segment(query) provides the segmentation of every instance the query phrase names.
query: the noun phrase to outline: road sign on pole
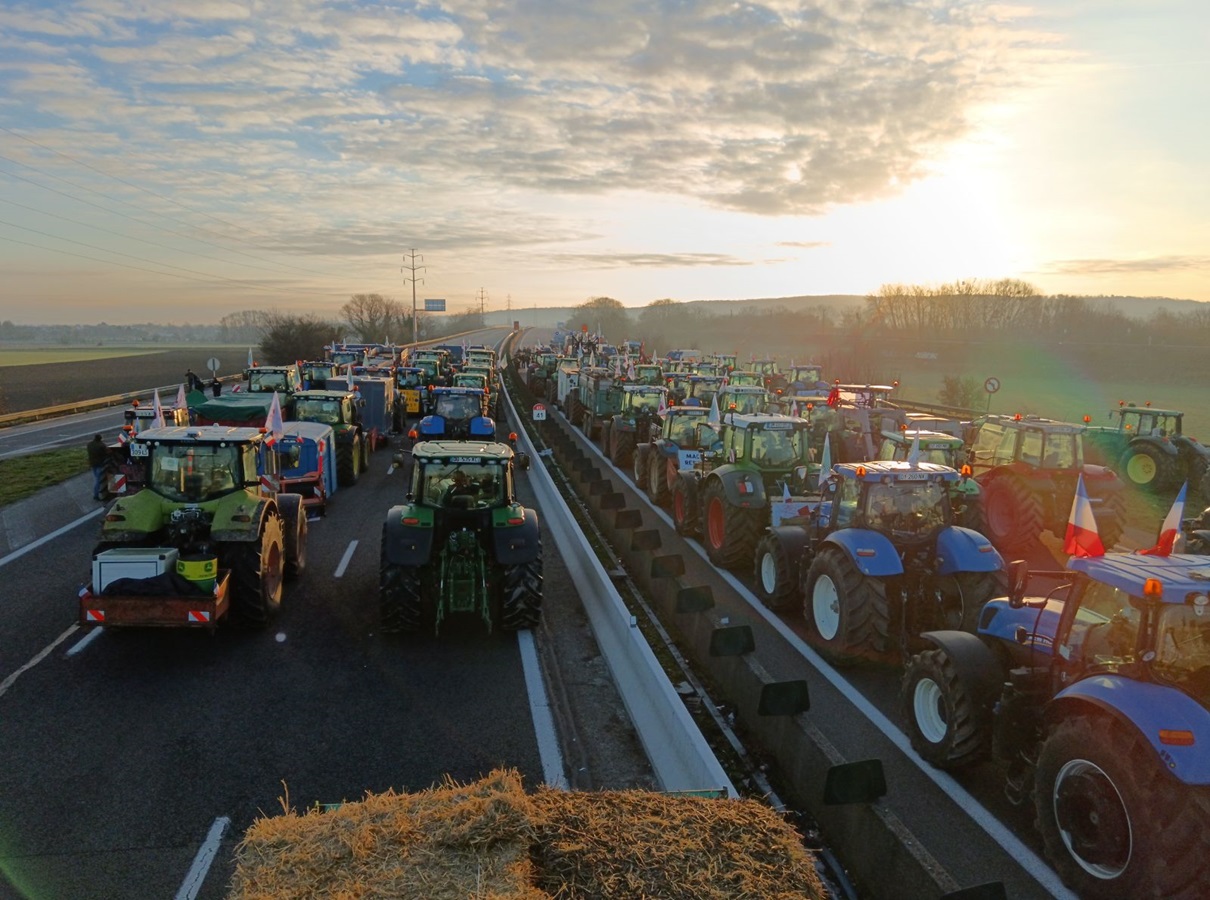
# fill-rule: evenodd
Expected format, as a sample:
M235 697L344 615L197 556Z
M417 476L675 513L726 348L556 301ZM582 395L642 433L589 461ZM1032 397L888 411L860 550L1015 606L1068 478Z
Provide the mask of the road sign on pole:
M533 404L532 413L533 421L545 421L547 416L545 405L541 403Z
M211 370L212 375L216 373L220 367L219 360L215 357L211 357L207 362L207 367Z

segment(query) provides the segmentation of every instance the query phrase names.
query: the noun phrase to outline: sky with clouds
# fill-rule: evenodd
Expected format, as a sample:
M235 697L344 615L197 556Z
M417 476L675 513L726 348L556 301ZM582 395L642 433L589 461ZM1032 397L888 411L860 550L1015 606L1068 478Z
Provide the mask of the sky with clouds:
M353 293L378 292L411 303L414 273L417 298L445 297L450 309L573 305L604 294L636 307L660 298L693 300L872 292L885 283L933 284L963 278L1022 278L1045 292L1210 299L1210 116L1210 5L1203 0L1047 0L997 3L962 0L773 0L751 3L678 0L343 2L332 0L86 0L46 3L0 0L0 318L21 322L215 321L226 313L253 308L330 315ZM414 248L424 269L402 272Z

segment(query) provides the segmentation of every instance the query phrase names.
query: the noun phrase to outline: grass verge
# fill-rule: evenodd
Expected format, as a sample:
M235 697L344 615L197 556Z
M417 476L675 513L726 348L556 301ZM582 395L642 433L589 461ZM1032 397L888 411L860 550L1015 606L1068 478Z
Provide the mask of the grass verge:
M53 486L88 470L87 451L81 447L51 450L23 456L0 460L0 506L4 506L25 498L47 487Z

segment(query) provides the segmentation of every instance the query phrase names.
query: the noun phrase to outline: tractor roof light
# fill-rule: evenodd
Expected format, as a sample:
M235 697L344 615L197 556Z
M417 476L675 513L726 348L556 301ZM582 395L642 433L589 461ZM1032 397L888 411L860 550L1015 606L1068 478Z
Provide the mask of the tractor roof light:
M866 467L858 465L856 469L856 474L858 478L864 478L867 472Z
M1091 421L1091 416L1087 414L1083 415L1083 420L1085 424L1089 424Z
M1013 420L1018 422L1023 420L1022 414L1018 413L1014 415Z
M1145 580L1143 588L1144 596L1149 599L1156 600L1162 597L1163 589L1163 585L1161 579L1149 578Z

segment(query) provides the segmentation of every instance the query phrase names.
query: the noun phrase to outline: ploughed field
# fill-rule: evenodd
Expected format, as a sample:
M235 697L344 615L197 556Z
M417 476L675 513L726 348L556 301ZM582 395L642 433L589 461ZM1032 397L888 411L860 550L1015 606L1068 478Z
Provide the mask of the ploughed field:
M204 346L189 346L149 352L145 349L111 350L112 355L101 359L78 358L96 354L96 350L81 349L74 360L20 364L21 351L4 351L0 361L0 414L16 412L69 403L157 387L173 386L183 383L186 370L190 368L202 378L210 377L206 362L213 356L222 364L218 375L230 375L245 368L247 348ZM30 358L39 359L39 351L30 351Z

